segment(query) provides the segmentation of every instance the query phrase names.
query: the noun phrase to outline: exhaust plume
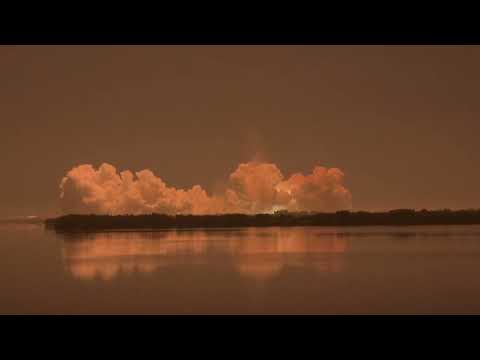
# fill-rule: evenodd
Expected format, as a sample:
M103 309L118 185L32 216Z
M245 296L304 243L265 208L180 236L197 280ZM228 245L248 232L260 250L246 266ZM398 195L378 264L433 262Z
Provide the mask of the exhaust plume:
M283 209L291 211L333 211L351 209L351 193L342 185L344 176L343 172L336 168L327 168L316 166L310 175L296 173L286 180L276 164L255 161L240 164L230 177L224 194L211 196L198 184L187 190L167 186L163 180L148 169L133 173L129 171L118 172L114 166L104 163L97 170L90 164L79 165L70 170L62 180L60 186L60 196L62 212L70 214L146 214L150 213L177 214L265 213Z

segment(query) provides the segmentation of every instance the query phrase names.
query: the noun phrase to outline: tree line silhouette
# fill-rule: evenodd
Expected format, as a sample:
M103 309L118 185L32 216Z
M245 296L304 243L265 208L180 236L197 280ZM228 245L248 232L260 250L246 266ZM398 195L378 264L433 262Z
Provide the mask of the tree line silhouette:
M47 227L60 231L85 231L135 229L184 228L235 227L299 226L333 226L398 225L431 225L480 224L480 209L456 210L427 210L397 209L386 212L348 211L340 211L333 213L318 213L278 211L272 214L257 214L253 215L241 214L195 215L169 215L161 214L133 215L68 215L44 221Z

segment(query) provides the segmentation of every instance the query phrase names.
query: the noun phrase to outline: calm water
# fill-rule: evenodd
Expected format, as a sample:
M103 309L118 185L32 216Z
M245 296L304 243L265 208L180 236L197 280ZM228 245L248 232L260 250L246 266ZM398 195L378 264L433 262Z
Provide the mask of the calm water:
M480 313L480 226L363 227L337 228L264 228L142 232L119 232L67 235L61 235L37 225L0 225L0 314L154 314L417 314L445 314Z

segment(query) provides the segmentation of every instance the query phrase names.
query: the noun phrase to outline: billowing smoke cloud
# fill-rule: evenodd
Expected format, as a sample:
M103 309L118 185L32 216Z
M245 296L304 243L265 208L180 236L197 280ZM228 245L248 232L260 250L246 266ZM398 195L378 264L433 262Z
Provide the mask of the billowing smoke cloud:
M134 174L130 171L117 172L114 166L104 163L97 170L91 165L80 165L70 170L60 183L62 212L72 214L144 214L148 213L183 214L259 213L271 212L282 209L293 211L337 211L351 208L351 193L342 185L344 175L339 169L316 166L310 175L296 173L286 180L276 164L254 161L239 165L235 171L230 175L227 187L223 194L211 196L199 185L195 185L191 189L185 190L167 186L164 181L149 170L142 170Z

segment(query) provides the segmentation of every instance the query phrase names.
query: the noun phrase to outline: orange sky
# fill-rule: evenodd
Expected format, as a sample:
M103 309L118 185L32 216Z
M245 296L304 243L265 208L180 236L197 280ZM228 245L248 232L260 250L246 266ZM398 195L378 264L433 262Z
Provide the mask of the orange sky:
M276 164L287 177L296 172L309 173L315 165L340 168L345 174L345 186L351 191L354 209L374 210L404 207L457 208L480 207L480 193L475 190L480 182L480 171L476 159L480 145L477 139L480 132L478 92L480 81L480 48L475 46L121 46L0 46L0 124L0 165L2 169L0 216L43 214L58 211L59 183L68 171L79 164L91 164L97 167L104 162L114 164L119 171L150 169L169 185L184 189L200 183L209 193L222 185L239 164L247 162L258 153L267 161Z

